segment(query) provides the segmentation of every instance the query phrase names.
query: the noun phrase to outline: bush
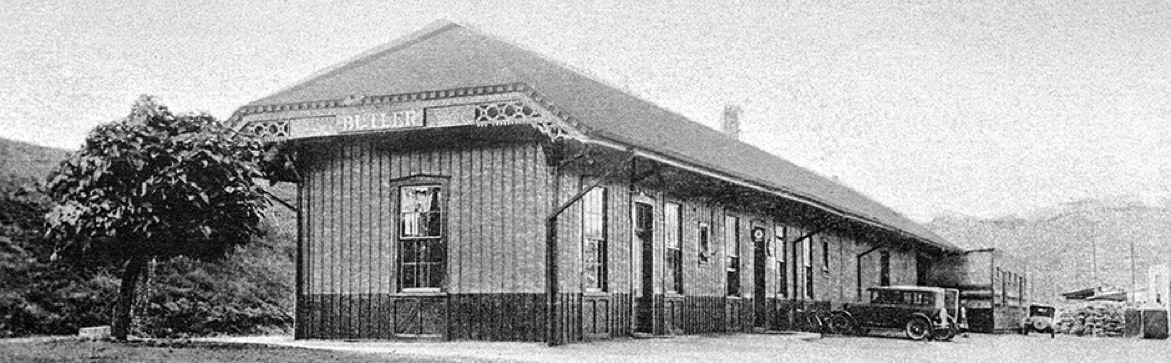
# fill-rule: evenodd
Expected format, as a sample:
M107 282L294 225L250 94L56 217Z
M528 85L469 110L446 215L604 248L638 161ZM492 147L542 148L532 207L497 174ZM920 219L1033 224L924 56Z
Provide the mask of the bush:
M49 262L48 258L52 251L52 243L44 239L42 217L47 210L47 200L32 181L0 176L0 219L0 337L40 334L74 334L79 327L103 324L108 321L108 313L114 299L117 281L99 269L89 269L84 266L69 267Z
M275 330L286 330L294 323L291 314L293 303L292 257L282 252L281 235L270 233L265 239L238 251L232 256L217 263L199 262L182 256L157 265L151 283L144 290L146 311L139 315L138 327L139 333L159 337L172 337L193 335L266 333Z
M143 336L170 337L220 333L231 334L259 333L285 329L292 324L295 236L290 226L280 226L288 216L275 215L266 225L266 236L237 251L233 256L217 263L205 263L183 258L157 262L149 283L145 286L136 333ZM32 182L0 178L0 337L75 334L82 326L109 325L120 280L104 268L66 260L50 261L54 242L45 239L42 219L47 209L47 201Z

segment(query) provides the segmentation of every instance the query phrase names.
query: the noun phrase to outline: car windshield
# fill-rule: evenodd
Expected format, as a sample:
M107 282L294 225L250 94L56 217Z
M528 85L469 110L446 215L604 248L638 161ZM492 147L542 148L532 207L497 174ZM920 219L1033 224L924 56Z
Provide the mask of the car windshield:
M1050 317L1054 316L1055 309L1053 307L1041 306L1031 306L1029 312L1030 310L1030 316Z

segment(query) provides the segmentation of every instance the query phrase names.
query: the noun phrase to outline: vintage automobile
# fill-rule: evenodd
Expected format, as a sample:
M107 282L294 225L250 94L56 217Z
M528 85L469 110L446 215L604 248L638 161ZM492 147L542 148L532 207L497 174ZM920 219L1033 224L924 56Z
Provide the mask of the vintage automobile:
M1028 316L1023 319L1019 329L1020 333L1026 335L1033 331L1050 334L1051 338L1055 337L1055 330L1054 321L1056 309L1052 306L1037 304L1031 304L1028 309Z
M959 333L963 322L958 290L935 287L915 286L885 286L869 288L869 303L855 304L845 304L842 311L835 312L830 320L829 331L833 333L848 334L864 334L870 329L900 329L912 340L930 339L948 341Z

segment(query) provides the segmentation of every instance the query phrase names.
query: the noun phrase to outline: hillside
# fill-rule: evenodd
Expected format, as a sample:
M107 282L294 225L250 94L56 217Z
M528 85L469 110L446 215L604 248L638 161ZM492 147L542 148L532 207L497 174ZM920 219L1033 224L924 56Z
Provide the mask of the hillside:
M63 149L40 146L18 141L0 138L0 176L16 178L22 180L35 180L43 182L51 170L62 160L67 156L70 151Z
M1171 259L1171 201L1151 204L1132 199L1118 198L1109 200L1091 200L1071 203L1032 212L1023 217L1011 217L988 219L952 215L937 218L926 226L961 247L971 249L991 247L1004 250L1026 261L1033 261L1036 273L1055 285L1055 291L1063 292L1095 286L1093 262L1096 249L1098 281L1105 285L1111 285L1131 290L1131 241L1134 245L1135 280L1140 288L1146 285L1147 266Z
M54 244L44 238L43 215L48 211L48 200L34 184L43 183L49 172L68 155L69 151L0 139L0 337L40 334L71 334L79 327L106 324L117 289L118 279L103 268L93 271L62 262L50 262L48 257ZM268 217L262 228L268 233L224 260L216 262L200 262L182 258L159 262L143 301L146 310L138 318L138 333L155 336L177 336L221 333L244 334L286 329L292 321L296 247L295 212L275 203L265 212ZM296 195L295 184L283 183L273 186L261 181L263 187L285 200L293 202Z

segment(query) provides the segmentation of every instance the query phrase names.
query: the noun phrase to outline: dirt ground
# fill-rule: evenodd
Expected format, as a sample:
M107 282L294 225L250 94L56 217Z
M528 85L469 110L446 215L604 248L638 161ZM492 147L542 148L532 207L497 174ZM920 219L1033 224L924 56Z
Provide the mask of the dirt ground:
M829 336L821 339L801 340L790 335L735 335L689 336L658 339L623 339L574 344L552 348L539 343L477 342L295 341L286 336L217 338L185 343L154 342L125 345L97 342L60 341L38 342L0 341L0 362L72 362L76 361L197 362L308 362L319 361L342 362L463 362L470 361L557 362L875 362L1171 362L1171 340L1149 340L1060 336L1054 339L1044 335L995 335L973 334L968 337L958 337L952 342L913 342L893 334L862 337Z
M1062 336L1052 339L1045 335L996 335L972 334L967 337L957 337L953 342L914 342L895 334L858 337L832 336L810 340L795 339L791 336L741 334L736 335L687 336L661 339L623 339L574 344L552 348L536 343L480 342L372 342L294 341L285 337L260 337L272 344L285 344L320 349L335 349L376 354L402 354L450 358L460 357L498 361L555 362L818 362L1082 362L1171 362L1171 340L1147 340L1116 338L1090 338Z

